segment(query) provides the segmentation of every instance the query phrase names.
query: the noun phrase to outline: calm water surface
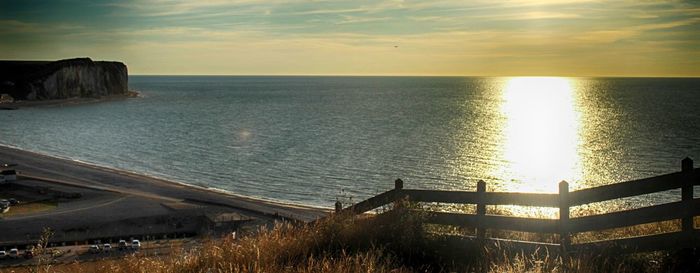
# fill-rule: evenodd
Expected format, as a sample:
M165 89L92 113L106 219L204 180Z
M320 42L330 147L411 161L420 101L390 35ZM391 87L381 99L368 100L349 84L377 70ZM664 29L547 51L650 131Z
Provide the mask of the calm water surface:
M477 180L484 179L492 191L556 192L558 181L570 181L572 190L617 182L680 170L680 160L685 157L700 158L700 79L612 78L491 78L427 77L188 77L130 76L130 87L141 92L143 98L66 107L40 107L0 112L0 143L28 150L151 175L181 182L220 189L243 195L292 203L328 207L338 198L352 197L356 201L391 188L396 177L403 178L408 188L474 190ZM634 202L663 202L677 197L661 196L642 197Z

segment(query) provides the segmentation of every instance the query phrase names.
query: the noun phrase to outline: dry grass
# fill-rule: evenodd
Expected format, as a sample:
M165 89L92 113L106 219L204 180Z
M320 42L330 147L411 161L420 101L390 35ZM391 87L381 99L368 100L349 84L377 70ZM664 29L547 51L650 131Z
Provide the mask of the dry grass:
M128 273L135 272L173 272L194 273L243 272L365 272L509 272L671 272L678 264L673 253L659 253L628 255L607 255L591 253L573 257L562 258L549 253L544 249L527 252L503 246L483 248L473 242L455 240L451 237L427 232L420 213L410 212L404 205L377 217L359 218L338 216L308 226L295 226L288 224L279 224L269 229L261 228L257 233L236 240L230 237L207 240L197 249L184 250L175 246L168 256L148 257L128 256L122 259L18 269L14 272L21 272L39 269L38 272L61 272L70 273L93 272Z
M46 211L55 209L57 206L57 202L49 202L41 201L43 202L23 203L17 205L11 206L8 212L1 215L0 214L0 218L5 217L10 217L17 216L34 213Z

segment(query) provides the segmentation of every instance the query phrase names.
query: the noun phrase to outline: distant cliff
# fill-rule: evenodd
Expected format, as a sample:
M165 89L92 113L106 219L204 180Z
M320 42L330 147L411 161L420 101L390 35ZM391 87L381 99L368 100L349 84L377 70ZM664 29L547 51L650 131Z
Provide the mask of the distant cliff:
M88 58L78 58L55 61L0 61L0 94L8 94L16 100L36 100L63 99L79 97L88 98L97 98L112 95L126 95L128 91L128 75L126 65L120 62L94 61Z

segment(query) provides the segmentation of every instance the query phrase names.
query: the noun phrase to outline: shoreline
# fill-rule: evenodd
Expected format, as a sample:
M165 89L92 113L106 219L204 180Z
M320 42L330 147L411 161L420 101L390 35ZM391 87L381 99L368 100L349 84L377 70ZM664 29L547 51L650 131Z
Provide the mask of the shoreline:
M24 108L41 107L62 107L76 105L90 104L95 103L117 101L140 97L140 93L131 90L124 94L104 96L98 98L86 97L77 97L62 99L40 100L22 100L9 103L0 103L0 109L5 110L16 110Z
M98 163L88 162L68 157L64 157L47 154L35 151L31 151L15 146L0 143L0 160L2 159L1 155L4 153L3 149L21 153L25 153L44 158L65 161L88 168L96 169L104 171L131 177L138 179L144 179L156 181L160 183L172 184L174 186L179 186L189 188L193 190L203 191L247 200L254 202L268 203L272 205L282 206L292 208L326 211L332 211L330 207L323 207L301 204L285 202L280 200L272 200L257 196L250 196L236 193L228 190L187 183L147 173L140 173L124 169L101 165ZM0 161L0 163L16 163L14 162L4 162Z
M282 217L288 219L305 222L312 221L327 214L331 209L319 208L260 199L188 184L131 172L53 156L25 150L0 144L0 163L16 163L18 165L14 168L22 174L37 177L48 177L56 181L62 181L80 186L101 190L109 190L129 195L137 195L148 198L157 199L174 199L185 202L208 203L240 210L263 217Z

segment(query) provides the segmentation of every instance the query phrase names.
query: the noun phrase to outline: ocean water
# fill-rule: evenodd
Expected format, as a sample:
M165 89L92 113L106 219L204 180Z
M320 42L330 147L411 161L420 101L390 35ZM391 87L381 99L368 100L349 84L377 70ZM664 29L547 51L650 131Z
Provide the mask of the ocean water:
M452 77L241 77L197 76L130 76L129 88L140 91L142 98L60 107L38 107L0 112L0 144L164 178L184 183L214 188L252 197L329 208L337 199L358 201L391 188L395 178L402 178L407 188L473 190L478 180L486 180L489 191L556 192L558 181L567 180L573 190L677 171L684 156L700 159L700 79L632 78L474 78ZM663 195L649 200L665 199Z

